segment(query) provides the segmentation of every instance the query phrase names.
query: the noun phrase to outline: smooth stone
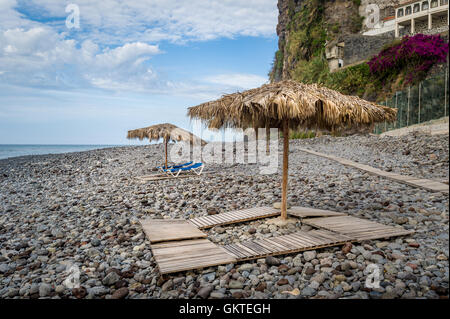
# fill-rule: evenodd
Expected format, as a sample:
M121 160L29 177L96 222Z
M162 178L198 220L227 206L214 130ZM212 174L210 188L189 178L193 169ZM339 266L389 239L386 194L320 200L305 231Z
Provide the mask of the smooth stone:
M314 251L305 251L303 254L303 258L308 262L316 258L316 251L312 250Z
M45 297L51 294L52 288L50 284L45 283L41 283L39 286L39 296L41 297Z
M105 277L102 281L103 284L109 286L113 285L118 281L120 280L120 276L115 272L113 271L106 275Z
M126 297L129 293L129 292L128 288L124 287L118 289L112 294L111 299L122 299Z
M235 280L231 280L228 284L228 287L231 289L242 289L243 287L243 283L239 281Z
M203 299L204 299L208 298L213 289L213 287L212 285L208 285L208 286L203 287L198 291L197 295Z

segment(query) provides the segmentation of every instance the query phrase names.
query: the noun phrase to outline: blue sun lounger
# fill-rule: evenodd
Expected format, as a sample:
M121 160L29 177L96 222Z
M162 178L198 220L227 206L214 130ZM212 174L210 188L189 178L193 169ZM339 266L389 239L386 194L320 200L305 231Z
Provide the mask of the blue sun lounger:
M168 169L164 170L165 173L170 175L174 177L176 177L182 172L193 172L197 175L201 175L202 171L203 171L204 165L203 163L196 163L189 166L185 166L177 168Z
M163 173L165 169L176 169L191 165L193 164L192 160L191 162L189 162L182 164L177 165L169 166L167 168L164 166L158 166L157 169L161 170Z

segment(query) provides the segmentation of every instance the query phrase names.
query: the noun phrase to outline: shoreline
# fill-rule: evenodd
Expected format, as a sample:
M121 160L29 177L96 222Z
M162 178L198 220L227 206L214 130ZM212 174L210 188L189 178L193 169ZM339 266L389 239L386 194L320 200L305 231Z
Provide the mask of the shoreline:
M78 144L0 144L0 148L3 146L22 146L27 147L25 146L34 147L86 147L90 149L83 150L76 150L64 152L36 154L30 154L22 155L7 157L0 157L0 161L5 160L9 160L20 159L29 157L42 156L59 155L64 154L79 153L112 148L118 148L123 147L134 146L136 145L100 145ZM89 148L91 147L99 147L97 148Z

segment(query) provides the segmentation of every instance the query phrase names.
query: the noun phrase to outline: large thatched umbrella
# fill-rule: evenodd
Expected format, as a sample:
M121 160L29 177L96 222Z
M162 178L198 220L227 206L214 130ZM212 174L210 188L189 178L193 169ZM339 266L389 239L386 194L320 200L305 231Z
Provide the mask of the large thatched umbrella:
M163 139L165 147L165 166L167 169L167 146L168 142L172 141L176 142L181 141L189 142L192 144L200 144L202 145L206 143L202 139L187 131L172 124L166 123L128 131L127 138L130 139L137 138L141 140L148 138L150 142L153 141L157 141Z
M253 89L239 93L225 95L220 99L189 108L188 115L192 118L196 118L206 121L210 128L218 128L227 127L236 128L261 127L282 128L284 141L283 154L283 171L281 217L287 219L287 190L288 168L289 138L289 129L297 129L301 127L312 129L323 129L334 130L338 128L347 128L357 126L367 126L377 122L392 121L396 119L397 110L379 105L354 96L347 96L327 88L314 84L310 85L291 81L283 81L275 83L267 84L259 88Z

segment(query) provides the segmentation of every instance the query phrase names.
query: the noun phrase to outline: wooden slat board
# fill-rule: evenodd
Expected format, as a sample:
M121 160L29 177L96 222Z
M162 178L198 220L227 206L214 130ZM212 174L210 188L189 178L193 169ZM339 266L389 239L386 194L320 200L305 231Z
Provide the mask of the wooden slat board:
M280 210L272 207L257 207L248 209L227 212L214 215L206 216L190 219L189 222L201 229L211 228L211 227L236 223L270 217L276 216L280 215Z
M204 233L192 224L185 220L177 219L147 219L143 220L139 220L142 226L145 233L152 244L158 242L180 240L199 238L206 238L207 234Z
M397 236L408 235L414 233L413 231L406 230L400 227L387 226L379 223L354 217L350 216L338 216L336 217L312 218L303 220L303 223L312 226L332 231L354 238L358 241L386 238Z
M186 240L182 241L153 244L151 246L154 257L158 265L159 270L161 274L164 274L202 268L224 264L235 263L236 259L233 255L229 254L225 249L220 246L216 245L207 239L200 239L196 240Z
M181 173L179 176L175 177L164 174L156 174L154 175L148 175L136 177L139 181L143 182L154 181L164 180L173 179L183 178L192 177L198 176L199 175L191 174L185 174L181 175Z
M249 260L254 259L263 258L268 256L290 254L302 251L311 250L327 247L341 245L349 241L354 241L354 238L345 235L324 230L316 230L307 232L301 231L286 235L262 239L254 240L231 244L223 246L224 249L236 257L237 261Z
M409 184L410 185L424 188L429 190L436 191L444 192L445 193L449 193L449 185L436 181L425 179L411 179L413 180L409 180L405 181L405 184Z
M319 217L338 216L342 216L347 214L343 213L326 210L303 207L295 206L287 210L288 215L302 218L309 217Z
M422 188L430 191L439 192L449 193L449 185L442 183L438 181L427 179L421 179L411 176L403 175L390 172L386 172L382 170L366 165L335 156L317 152L307 149L301 148L297 148L304 152L336 161L344 165L354 167L372 174L380 176L385 177L394 181L409 185L416 187Z

